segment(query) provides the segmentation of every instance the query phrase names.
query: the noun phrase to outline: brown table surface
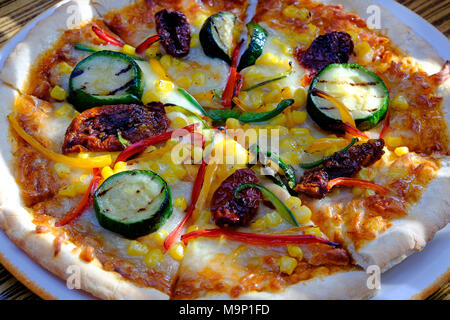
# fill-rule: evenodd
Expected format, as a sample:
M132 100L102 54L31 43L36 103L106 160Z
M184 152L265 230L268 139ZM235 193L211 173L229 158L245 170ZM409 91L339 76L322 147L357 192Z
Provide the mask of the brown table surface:
M0 48L21 29L24 25L37 16L61 0L4 0L0 2ZM450 37L450 0L396 0L415 12L431 23L438 29L448 38ZM38 297L18 281L4 268L0 265L0 299L40 299ZM450 300L450 283L448 282L428 298L430 299L441 299Z

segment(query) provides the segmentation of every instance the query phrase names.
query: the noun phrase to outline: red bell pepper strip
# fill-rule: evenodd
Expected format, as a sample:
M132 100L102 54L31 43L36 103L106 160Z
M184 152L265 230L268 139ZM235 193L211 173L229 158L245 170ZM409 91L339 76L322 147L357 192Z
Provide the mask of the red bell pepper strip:
M187 133L184 131L188 131L188 133L193 133L195 128L196 124L192 124L177 130L166 132L162 134L144 139L137 142L131 145L122 151L118 156L115 163L122 161L126 161L132 156L136 154L144 151L148 146L152 145L169 140L175 135L177 131L181 133Z
M222 105L225 107L231 107L232 98L233 98L236 91L236 86L237 88L239 78L241 77L237 71L238 60L240 51L243 41L240 41L236 46L233 52L232 57L232 62L228 79L225 89L222 95Z
M269 245L275 246L291 244L298 244L321 243L329 245L333 247L340 247L340 244L332 242L326 239L312 235L275 235L259 234L240 232L221 229L203 229L186 234L181 237L181 239L185 244L190 240L200 237L216 238L217 237L223 236L231 240L242 242L254 245L271 246Z
M384 137L386 133L390 128L390 114L389 111L386 117L385 122L379 136L380 139L384 139Z
M380 193L384 194L389 192L389 189L386 188L377 184L369 182L365 180L358 179L354 178L340 177L328 181L327 186L327 191L330 191L333 187L338 186L349 186L354 187L367 188L372 189Z
M139 45L138 46L136 49L136 53L139 54L143 53L146 50L154 43L162 39L163 38L159 35L153 35L148 38Z
M340 125L344 131L353 136L355 136L364 139L369 139L369 138L366 134L362 132L358 129L346 122L344 124L343 121Z
M124 46L124 43L122 41L115 38L111 36L106 33L101 29L98 27L94 25L92 28L93 32L101 39L111 44L116 45L122 47Z
M203 159L193 185L193 191L192 191L190 204L183 219L179 224L169 235L164 242L164 246L166 250L169 250L173 243L177 240L185 225L192 215L194 210L202 188L205 176L206 167L206 163Z
M55 224L58 228L59 227L66 225L70 223L82 215L87 208L92 204L93 196L97 189L99 185L101 178L101 174L99 168L93 168L93 177L87 190L78 206L71 211L68 215Z

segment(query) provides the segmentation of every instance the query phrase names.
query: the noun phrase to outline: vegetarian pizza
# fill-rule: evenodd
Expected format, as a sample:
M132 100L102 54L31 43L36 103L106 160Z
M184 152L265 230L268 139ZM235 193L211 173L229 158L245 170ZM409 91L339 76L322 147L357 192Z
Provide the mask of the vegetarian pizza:
M365 299L377 295L377 288L368 285L368 268L376 267L382 273L421 249L450 221L449 131L449 65L430 46L384 9L382 30L372 29L363 18L370 1L334 0L203 1L77 0L59 5L50 16L38 22L10 54L0 74L2 150L0 194L0 226L11 240L38 263L62 279L70 278L69 266L79 268L81 289L101 299Z

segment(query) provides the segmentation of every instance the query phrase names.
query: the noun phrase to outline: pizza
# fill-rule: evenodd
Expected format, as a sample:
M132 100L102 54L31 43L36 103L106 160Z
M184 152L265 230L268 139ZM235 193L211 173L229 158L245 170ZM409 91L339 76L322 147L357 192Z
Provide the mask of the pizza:
M70 278L70 267L80 270L80 289L102 299L365 299L375 296L380 286L370 284L370 270L386 271L423 248L450 220L449 117L449 65L423 40L384 9L382 30L372 29L363 18L370 1L337 0L199 1L173 0L147 1L73 0L56 7L50 16L38 22L9 55L0 74L3 103L0 118L1 141L0 227L16 245L40 265L64 280Z

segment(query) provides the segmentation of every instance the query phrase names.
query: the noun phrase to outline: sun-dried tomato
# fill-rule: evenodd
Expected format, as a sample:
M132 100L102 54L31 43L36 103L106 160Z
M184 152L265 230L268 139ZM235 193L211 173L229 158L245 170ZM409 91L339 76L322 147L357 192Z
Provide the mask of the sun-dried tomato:
M239 198L235 198L234 193L238 186L245 183L258 183L258 179L253 171L249 169L239 169L227 178L223 182L215 192L212 199L211 208L212 218L216 225L221 226L245 226L251 221L256 214L259 207L262 196L261 192L255 188L247 188L242 191Z
M162 36L162 43L167 53L175 57L184 57L189 53L190 49L191 36L190 31L190 26L184 14L179 11L172 11L170 12L164 9L155 14L156 25L156 29L159 35Z
M130 104L132 105L111 105L93 108L85 111L75 118L67 129L62 150L65 153L89 151L99 152L104 151L120 151L124 149L123 145L119 140L119 135L130 143L134 143L146 138L165 133L169 125L169 121L165 114L163 104L157 102L153 102L145 106Z
M319 72L328 65L332 63L344 63L348 62L350 54L354 51L354 45L351 36L344 32L331 32L317 37L306 51L303 51L297 47L296 54L297 60L305 67L315 73Z

